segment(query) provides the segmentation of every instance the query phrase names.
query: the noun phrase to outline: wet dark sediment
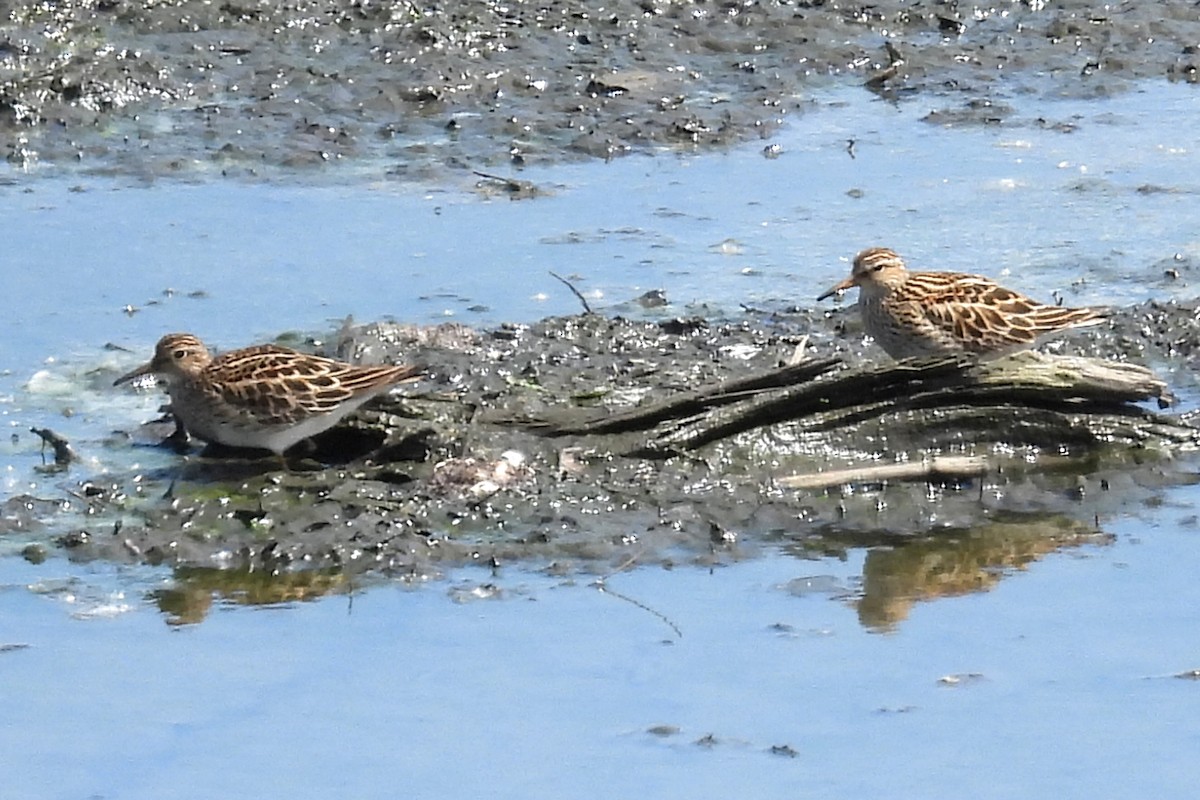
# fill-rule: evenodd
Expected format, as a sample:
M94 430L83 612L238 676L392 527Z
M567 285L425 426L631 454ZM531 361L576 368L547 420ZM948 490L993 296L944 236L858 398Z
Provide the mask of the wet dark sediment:
M1053 427L1024 426L1022 441L1008 441L1002 419L987 441L909 435L912 410L815 435L800 435L788 421L753 430L675 456L626 456L646 432L551 437L523 423L531 420L601 418L710 385L776 370L804 343L814 358L839 357L852 364L883 357L856 334L853 311L768 313L724 323L697 320L632 321L585 315L479 332L456 324L432 330L384 323L343 332L321 346L325 352L372 361L417 359L432 365L430 378L411 392L388 397L316 440L315 462L281 473L276 460L196 449L159 473L75 483L69 493L93 507L93 521L54 542L76 557L274 571L327 568L375 571L420 578L459 564L533 563L552 569L606 569L625 562L719 561L746 557L768 543L814 553L955 531L968 538L981 525L997 531L1013 520L1075 531L1082 541L1101 533L1104 515L1153 498L1161 487L1194 479L1193 459L1175 457L1195 449L1196 437L1116 439L1078 424L1070 440L1056 441ZM1117 313L1110 326L1076 332L1052 346L1067 352L1147 362L1191 392L1200 351L1200 313L1195 304L1149 304ZM787 489L779 478L838 466L919 460L936 452L985 456L989 465L982 477L853 483L816 489ZM147 447L173 431L168 421L130 433ZM1195 430L1195 420L1161 417L1182 431ZM1130 417L1156 415L1155 409L1130 407Z
M1200 22L1192 3L1179 0L1106 6L1080 2L1004 2L983 8L948 2L671 2L667 0L619 0L599 6L584 2L368 3L334 0L239 4L177 0L153 4L113 0L68 0L57 3L9 3L0 34L0 138L10 161L25 166L42 163L145 176L217 172L246 177L361 158L382 159L398 178L421 178L459 167L532 163L670 147L710 147L770 136L790 115L804 110L806 89L841 80L893 98L915 93L943 98L929 120L946 124L1004 124L1012 120L1004 98L1032 92L1094 97L1121 91L1137 78L1197 81Z

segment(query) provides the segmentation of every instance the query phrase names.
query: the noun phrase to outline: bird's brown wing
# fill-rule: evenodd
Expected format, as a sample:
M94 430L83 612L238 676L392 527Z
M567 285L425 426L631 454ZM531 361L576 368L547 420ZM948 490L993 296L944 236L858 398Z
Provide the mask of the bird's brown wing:
M913 274L904 287L911 301L919 304L927 320L938 329L956 338L968 350L984 352L1031 345L1041 336L1070 327L1098 322L1103 317L1094 309L1061 307L1046 305L980 276L952 273Z
M357 366L272 345L261 345L227 353L214 361L204 373L211 388L219 393L230 407L262 424L292 424L311 416L330 412L353 397L380 393L390 386L417 376L422 368L410 365Z

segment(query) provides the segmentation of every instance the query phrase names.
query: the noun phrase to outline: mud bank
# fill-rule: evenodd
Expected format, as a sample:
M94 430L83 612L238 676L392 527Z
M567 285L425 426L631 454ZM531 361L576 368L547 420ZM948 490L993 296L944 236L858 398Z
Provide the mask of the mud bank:
M275 459L190 447L159 472L88 478L69 468L60 498L14 498L7 531L33 540L28 558L58 547L75 557L282 572L302 569L339 568L423 577L453 565L518 561L559 569L606 569L624 562L716 561L746 557L770 541L818 554L888 540L1035 524L1088 536L1102 532L1104 516L1153 501L1160 487L1195 480L1194 459L1175 457L1192 449L1084 441L978 445L994 465L981 477L862 483L818 489L788 489L778 480L792 473L849 465L903 461L946 450L873 433L867 441L788 437L787 425L764 428L679 457L651 459L623 456L632 440L615 437L545 437L525 423L548 417L599 417L707 385L777 368L798 349L855 363L883 357L857 331L857 315L847 310L816 312L781 308L726 322L672 319L639 322L584 315L481 331L455 325L432 329L383 323L342 331L312 348L363 361L421 361L430 365L429 379L412 391L386 398L318 439L310 456L284 473ZM1200 351L1200 308L1193 304L1146 304L1118 312L1107 328L1080 331L1051 345L1055 350L1152 365L1177 390L1192 394ZM113 437L111 448L158 447L173 425L167 419ZM37 531L50 519L61 526L83 510L89 522L40 544ZM954 451L971 454L969 441Z
M180 0L153 4L108 0L71 0L55 4L13 3L0 26L0 140L10 162L24 169L44 165L147 177L210 174L254 177L366 158L393 177L427 179L458 169L542 163L581 157L607 158L638 150L720 146L770 135L793 114L804 112L806 90L834 81L852 82L892 99L921 94L934 108L928 120L941 124L1006 124L1013 121L1005 98L1029 93L1097 97L1123 91L1129 81L1147 78L1196 82L1200 25L1193 4L1179 0L1100 7L1084 2L1004 2L985 7L943 2L672 2L668 0L621 0L601 6L584 2L369 3L334 0L241 4Z

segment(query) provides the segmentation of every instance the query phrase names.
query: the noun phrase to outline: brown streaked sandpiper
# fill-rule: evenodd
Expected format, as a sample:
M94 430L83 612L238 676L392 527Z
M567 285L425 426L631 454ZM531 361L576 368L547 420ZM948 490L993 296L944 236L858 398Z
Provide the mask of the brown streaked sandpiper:
M114 386L144 375L152 375L165 383L173 412L188 432L204 440L235 447L265 449L280 455L297 443L326 430L372 398L384 393L396 384L417 378L423 369L412 365L357 366L269 344L229 351L214 358L204 344L192 334L178 333L165 335L158 343L152 360L115 380Z
M859 288L858 304L866 330L893 359L963 352L992 358L1031 346L1042 337L1067 329L1098 324L1106 317L1102 310L1042 304L980 275L946 272L912 272L907 269L902 258L890 249L876 247L861 251L854 260L851 275L818 297L818 301L853 287Z

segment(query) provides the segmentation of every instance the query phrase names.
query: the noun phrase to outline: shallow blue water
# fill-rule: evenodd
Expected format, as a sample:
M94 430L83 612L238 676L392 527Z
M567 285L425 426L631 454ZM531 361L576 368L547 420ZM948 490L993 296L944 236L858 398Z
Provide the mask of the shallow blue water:
M796 577L828 575L852 591L863 566L861 551L844 561L799 561L773 550L717 571L640 569L612 577L609 586L670 619L682 636L649 611L596 589L509 567L497 578L501 599L456 602L487 574L465 571L417 589L385 583L355 595L265 609L219 607L200 625L170 628L145 594L170 579L162 571L0 558L0 643L29 645L0 653L4 686L5 797L419 796L555 797L608 795L982 797L1042 796L1181 797L1194 794L1199 683L1169 676L1198 667L1195 488L1167 492L1164 503L1101 521L1116 543L1048 555L984 593L921 603L888 635L865 631L848 599L820 592L799 597L782 587ZM4 496L26 491L59 497L61 483L170 456L106 447L105 435L149 416L159 399L112 392L110 371L144 359L162 332L189 329L226 348L293 330L326 332L344 317L487 323L578 311L578 302L546 272L574 275L595 306L615 310L646 289L665 288L677 314L693 302L724 310L787 297L804 304L842 276L855 250L875 243L894 246L922 268L977 268L1033 293L1099 304L1195 294L1194 274L1168 281L1159 262L1177 252L1200 258L1194 88L1156 84L1110 101L1038 103L999 128L945 129L925 122L923 100L892 107L863 93L823 95L777 139L784 155L767 160L756 145L717 155L676 155L530 169L520 174L554 193L529 202L477 196L471 176L446 189L324 176L321 185L215 183L131 185L92 177L17 176L0 194L8 238L6 314L0 316L0 416L17 438L0 437ZM48 424L68 436L86 461L67 477L43 477L29 426ZM27 540L13 534L0 541L0 553L17 553ZM1035 123L1037 117L1078 126L1065 134ZM674 736L648 733L654 725L678 726ZM104 352L107 341L135 352Z
M457 186L432 188L380 181L305 185L222 183L129 185L105 178L21 176L0 191L0 209L8 223L10 312L0 323L0 360L23 367L50 356L89 355L106 340L143 347L166 329L194 329L224 346L237 345L288 330L324 330L346 316L433 321L454 317L470 322L521 321L578 310L577 301L547 273L574 274L599 307L626 302L646 289L662 288L676 304L710 302L729 310L764 297L806 303L844 274L855 251L877 242L892 246L921 268L964 268L988 272L1041 296L1058 288L1091 303L1120 303L1195 291L1191 278L1168 282L1153 265L1176 252L1200 258L1194 222L1200 171L1191 134L1197 113L1192 87L1158 84L1108 101L1062 101L1021 109L1006 126L950 129L919 120L932 108L916 101L896 107L855 92L820 97L777 139L784 155L768 160L755 145L720 154L630 158L524 170L520 175L551 194L522 202L470 192L477 179L464 173ZM1047 129L1038 118L1076 124L1071 134Z
M571 584L515 570L496 577L467 570L445 584L412 589L385 585L358 595L265 609L219 608L201 625L172 630L138 600L152 573L1 561L0 627L5 641L30 647L0 654L8 698L0 748L19 769L5 781L12 797L394 796L622 796L647 790L671 796L722 797L751 788L756 796L1010 797L1016 794L1122 797L1187 797L1200 777L1196 759L1197 682L1171 676L1200 666L1194 622L1200 591L1191 568L1198 545L1196 523L1144 525L1127 519L1112 521L1116 544L1048 558L985 593L921 604L890 634L860 628L850 603L825 593L797 597L783 588L792 578L824 574L852 584L862 561L799 561L778 554L709 571L642 569L609 578L608 587L668 618L682 636L652 613L582 581ZM81 573L85 583L125 585L132 610L111 617L69 618L90 604L20 589L66 572ZM479 582L493 582L502 590L498 599L454 601ZM772 754L771 747L790 747L794 756Z

